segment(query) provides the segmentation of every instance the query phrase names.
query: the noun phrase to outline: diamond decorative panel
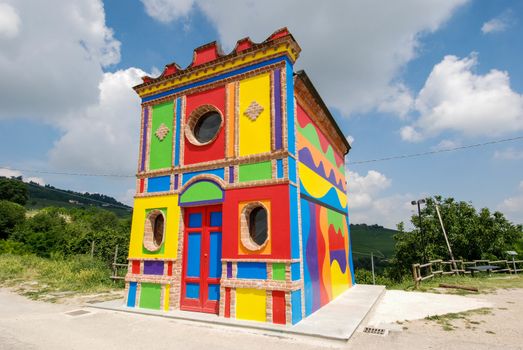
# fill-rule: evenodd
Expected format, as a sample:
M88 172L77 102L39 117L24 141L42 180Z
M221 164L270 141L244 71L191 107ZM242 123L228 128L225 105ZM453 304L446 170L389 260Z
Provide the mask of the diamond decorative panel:
M245 115L251 119L254 122L263 111L265 109L255 101L252 101L250 105L248 107L244 112L244 116Z
M170 130L169 129L163 122L158 128L155 133L156 137L161 141L166 137Z

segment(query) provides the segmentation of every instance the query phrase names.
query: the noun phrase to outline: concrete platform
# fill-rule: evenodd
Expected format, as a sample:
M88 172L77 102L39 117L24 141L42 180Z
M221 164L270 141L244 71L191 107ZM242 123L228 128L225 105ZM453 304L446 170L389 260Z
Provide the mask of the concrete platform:
M355 285L322 308L297 324L292 326L230 319L211 314L182 311L178 310L169 312L126 307L122 300L117 300L88 305L93 308L155 316L209 324L216 324L226 326L248 328L274 334L307 336L342 341L347 341L365 318L385 291L385 286L363 285Z

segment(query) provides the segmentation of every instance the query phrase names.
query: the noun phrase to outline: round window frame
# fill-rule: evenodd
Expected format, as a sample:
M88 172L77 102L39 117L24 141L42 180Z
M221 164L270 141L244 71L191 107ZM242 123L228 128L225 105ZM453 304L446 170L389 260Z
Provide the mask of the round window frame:
M224 124L224 119L223 115L220 110L216 107L209 104L205 104L195 109L190 115L186 123L184 130L185 136L188 141L192 144L196 146L203 146L208 145L214 142L218 137ZM208 141L203 143L197 140L194 134L194 129L198 123L200 119L210 112L218 113L220 117L220 124L214 136Z
M269 242L271 238L271 228L270 211L264 203L260 202L251 202L243 207L242 209L240 221L240 234L242 245L247 249L251 251L259 251L266 247ZM249 228L250 215L253 210L260 207L263 208L267 214L267 237L263 244L259 245L252 239Z
M165 240L166 223L166 219L165 215L161 210L155 209L148 213L145 221L143 241L143 245L146 250L150 252L156 252L160 250ZM155 243L154 234L154 227L156 219L160 215L162 216L164 221L162 233L162 239L159 245Z

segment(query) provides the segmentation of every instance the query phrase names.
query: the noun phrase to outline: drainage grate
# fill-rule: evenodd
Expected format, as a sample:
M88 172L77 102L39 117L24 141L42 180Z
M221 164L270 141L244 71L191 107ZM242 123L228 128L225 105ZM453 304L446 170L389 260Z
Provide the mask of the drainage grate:
M89 314L90 312L91 311L81 310L74 310L76 311L67 312L66 314L70 316L80 316L85 314Z
M386 331L385 329L381 328L369 327L365 327L363 331L365 333L373 334L378 335L385 335Z

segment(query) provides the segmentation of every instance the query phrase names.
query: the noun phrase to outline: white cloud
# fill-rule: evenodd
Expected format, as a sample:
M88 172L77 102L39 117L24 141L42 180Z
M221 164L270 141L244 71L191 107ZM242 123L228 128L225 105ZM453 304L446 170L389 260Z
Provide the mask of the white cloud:
M351 205L351 209L366 208L372 205L374 198L374 196L391 185L391 180L381 173L374 170L369 170L365 176L363 176L356 172L350 171L347 172L348 176L348 192Z
M348 135L347 134L346 139L351 146L353 145L351 144L353 144L355 140L353 136L352 135Z
M498 207L499 210L505 213L508 219L518 224L523 224L523 181L520 181L518 188L519 192L514 195L514 196L506 198Z
M445 139L441 141L436 145L430 149L437 151L440 150L446 150L458 147L462 144L461 143L457 141Z
M508 73L494 69L483 75L476 74L473 70L477 63L477 55L473 53L469 56L462 59L452 55L446 56L433 69L415 101L415 109L419 114L419 118L411 124L402 128L401 135L404 140L411 141L419 141L425 138L435 136L444 131L460 132L469 136L497 136L511 132L523 130L523 96L512 90Z
M498 32L503 32L512 24L513 20L511 11L506 11L498 16L486 22L482 25L481 30L484 34L488 34Z
M64 116L58 124L63 130L64 134L55 144L49 155L51 164L54 168L71 169L78 171L119 174L133 174L136 170L138 147L139 143L138 139L140 127L140 100L131 87L140 82L140 77L147 74L145 72L135 68L131 68L111 73L105 73L99 87L99 102Z
M98 99L97 87L103 76L102 68L120 61L120 42L115 39L112 30L106 26L104 8L101 0L55 0L41 1L19 0L8 0L3 2L0 9L0 33L16 35L16 40L2 40L0 35L0 95L0 119L24 117L46 122L53 123L64 114L94 103ZM17 14L18 22L9 14L10 21L4 22L7 13L6 8L10 8Z
M519 160L523 159L523 150L518 150L511 147L507 148L507 149L499 151L495 151L494 156L495 159L504 160Z
M163 23L167 23L173 20L181 18L186 17L192 8L194 4L194 0L141 0L145 7L145 9L148 15Z
M18 15L16 10L10 5L6 3L0 3L0 39L3 37L9 39L16 37L19 31L20 23L20 19Z
M44 179L40 177L36 177L32 176L26 177L22 172L8 168L0 168L0 177L8 177L6 178L18 177L22 176L24 182L34 182L43 186L47 183L45 181Z
M343 0L324 2L296 0L244 1L240 2L199 0L190 1L168 0L142 0L148 14L162 22L178 19L182 16L190 16L192 7L197 7L216 26L221 40L226 49L231 49L238 39L248 35L255 41L262 41L277 28L288 26L303 50L297 66L305 68L318 89L329 105L338 109L345 115L355 112L363 112L377 108L384 111L402 114L409 103L408 95L397 78L403 66L415 57L422 34L436 31L453 13L460 6L468 0L430 0L426 1L412 0L380 1L357 0L347 1Z

